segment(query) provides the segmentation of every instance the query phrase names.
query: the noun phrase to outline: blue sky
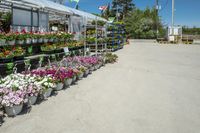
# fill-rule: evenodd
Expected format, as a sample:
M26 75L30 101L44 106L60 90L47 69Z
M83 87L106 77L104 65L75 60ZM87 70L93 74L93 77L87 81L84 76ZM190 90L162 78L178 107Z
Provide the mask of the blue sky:
M200 0L175 0L175 24L178 25L186 25L191 27L194 26L200 27ZM105 5L112 1L113 0L80 0L79 5L81 10L82 10L93 13L100 13L99 9L98 11L98 6ZM160 16L162 17L162 20L165 24L170 25L171 23L171 0L159 0L160 4L162 8L160 12ZM141 9L145 9L147 6L151 7L155 5L155 1L157 0L133 0L137 7ZM67 0L66 5L72 7L76 6L75 5L75 2L71 3L69 3L69 0Z

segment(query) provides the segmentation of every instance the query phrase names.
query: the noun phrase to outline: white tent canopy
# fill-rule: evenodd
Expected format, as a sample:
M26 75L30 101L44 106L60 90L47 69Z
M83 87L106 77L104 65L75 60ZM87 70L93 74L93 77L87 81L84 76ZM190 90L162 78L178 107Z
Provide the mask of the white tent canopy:
M68 15L72 15L73 14L78 15L82 17L87 18L89 20L96 20L107 21L106 19L99 17L90 13L89 13L82 11L72 8L50 1L46 0L4 0L2 1L10 2L16 4L20 4L20 2L23 6L23 4L27 4L31 6L31 5L35 8L42 9L46 10L45 9L49 11L50 9L50 11Z

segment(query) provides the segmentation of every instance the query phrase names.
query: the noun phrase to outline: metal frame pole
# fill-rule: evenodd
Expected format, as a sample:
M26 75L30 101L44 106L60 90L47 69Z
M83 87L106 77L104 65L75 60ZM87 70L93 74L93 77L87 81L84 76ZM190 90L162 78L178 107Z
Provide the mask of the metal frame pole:
M97 51L98 53L97 49L98 51L98 45L97 47L98 43L97 45L98 41L97 43L98 35L97 31L98 33L97 27L98 29L97 24L97 16L95 21L96 23L95 24L96 34L95 47L95 52L97 57Z
M174 27L174 7L175 5L174 0L172 0L172 27Z
M159 18L157 18L159 15L159 0L156 0L156 16L157 14L156 19L156 34L158 39L158 36L159 30L158 30Z

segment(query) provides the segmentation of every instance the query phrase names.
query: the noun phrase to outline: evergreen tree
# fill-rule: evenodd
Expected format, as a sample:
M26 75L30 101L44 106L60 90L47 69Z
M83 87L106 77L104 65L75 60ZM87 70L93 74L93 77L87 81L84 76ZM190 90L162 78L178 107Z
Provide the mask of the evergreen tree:
M119 18L120 19L122 19L126 17L131 10L132 12L135 8L135 5L134 5L132 0L113 0L112 3L112 13L111 11L112 15L112 16L116 16L117 11L120 15Z

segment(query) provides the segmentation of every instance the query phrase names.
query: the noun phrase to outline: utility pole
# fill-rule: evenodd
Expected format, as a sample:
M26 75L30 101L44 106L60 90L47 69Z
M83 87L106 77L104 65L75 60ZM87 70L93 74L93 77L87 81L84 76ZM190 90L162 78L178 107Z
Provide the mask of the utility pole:
M175 8L174 0L172 0L172 26L171 24L172 32L172 36L174 36L174 6Z
M174 7L175 5L174 0L172 0L172 29L174 26Z
M156 34L158 39L158 37L159 29L158 31L159 26L158 28L159 20L158 21L159 17L158 19L159 13L159 0L156 0Z

